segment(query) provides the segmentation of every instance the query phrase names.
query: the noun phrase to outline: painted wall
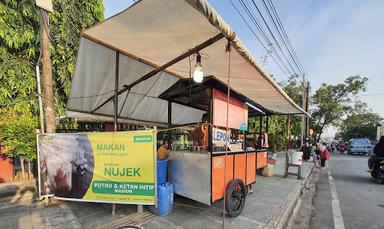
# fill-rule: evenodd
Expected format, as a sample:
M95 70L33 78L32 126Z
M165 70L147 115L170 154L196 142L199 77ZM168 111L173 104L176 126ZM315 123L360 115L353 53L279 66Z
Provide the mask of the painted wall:
M11 182L13 181L13 170L14 172L13 162L12 158L5 157L4 155L0 153L0 183Z

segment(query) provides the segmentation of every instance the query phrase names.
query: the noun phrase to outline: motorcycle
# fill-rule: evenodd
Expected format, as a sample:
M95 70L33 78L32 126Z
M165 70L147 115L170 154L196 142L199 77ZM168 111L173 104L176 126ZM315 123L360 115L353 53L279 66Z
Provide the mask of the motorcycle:
M371 172L371 176L376 179L379 179L381 182L381 184L384 184L384 157L379 157L381 158L376 158L373 164L373 168Z

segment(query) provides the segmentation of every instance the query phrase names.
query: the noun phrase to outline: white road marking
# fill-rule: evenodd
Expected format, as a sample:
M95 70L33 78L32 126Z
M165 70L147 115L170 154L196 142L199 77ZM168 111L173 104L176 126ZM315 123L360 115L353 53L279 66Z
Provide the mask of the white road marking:
M333 215L334 227L336 229L345 229L345 228L342 216L341 211L339 200L337 194L335 183L330 171L328 171L329 180L330 186L331 195L332 203L332 211Z

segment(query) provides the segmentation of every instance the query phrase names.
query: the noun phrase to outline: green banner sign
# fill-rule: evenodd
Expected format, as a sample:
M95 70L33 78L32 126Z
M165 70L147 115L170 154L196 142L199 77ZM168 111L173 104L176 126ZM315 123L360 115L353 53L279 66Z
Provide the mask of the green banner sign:
M42 134L38 135L38 139L40 182L39 190L42 196L52 194L56 197L74 200L78 200L114 203L155 204L155 152L154 131L135 131L129 132L74 134Z

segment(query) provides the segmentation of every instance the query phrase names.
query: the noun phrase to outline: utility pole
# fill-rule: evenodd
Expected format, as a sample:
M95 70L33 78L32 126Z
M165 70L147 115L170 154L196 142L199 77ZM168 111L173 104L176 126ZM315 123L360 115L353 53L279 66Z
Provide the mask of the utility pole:
M302 106L303 110L307 111L306 108L307 92L307 83L305 74L303 74L303 85L302 102ZM304 143L304 139L306 134L305 130L306 128L306 119L305 115L302 116L301 129L301 147Z
M41 130L44 134L44 128L47 133L55 133L55 123L54 100L53 84L52 75L51 60L50 56L49 45L49 19L48 12L53 12L53 6L51 0L36 0L36 4L40 10L40 46L41 48L40 53L42 60L42 75L44 91L43 97L44 99L45 123L45 129L44 126L44 117L41 99L41 92L40 75L39 62L36 66L36 71L38 87L39 98L40 120ZM49 198L45 196L44 200L46 205L50 204L49 203Z
M49 16L48 11L52 12L52 1L41 1L37 0L36 3L40 8L40 40L41 44L42 66L42 72L43 86L44 90L43 93L46 130L47 133L54 133L56 128L55 123L54 98L53 84L52 73L51 61L49 47L50 42L49 39Z
M306 90L306 105L305 110L308 114L309 108L309 97L310 83L311 82L307 81ZM309 119L310 121L309 117L306 117L306 123L305 121L306 126L305 131L305 136L308 137L309 135L310 124Z

